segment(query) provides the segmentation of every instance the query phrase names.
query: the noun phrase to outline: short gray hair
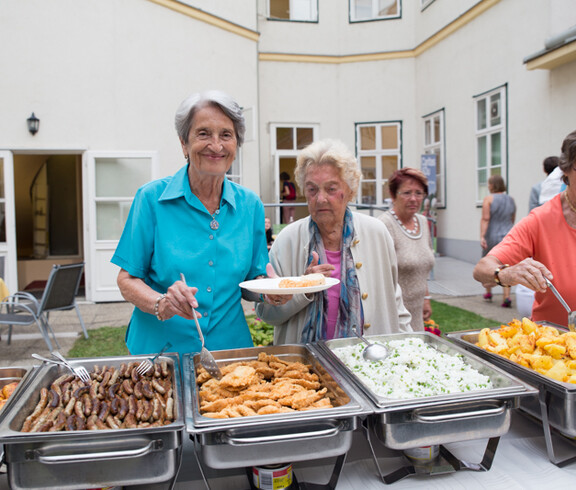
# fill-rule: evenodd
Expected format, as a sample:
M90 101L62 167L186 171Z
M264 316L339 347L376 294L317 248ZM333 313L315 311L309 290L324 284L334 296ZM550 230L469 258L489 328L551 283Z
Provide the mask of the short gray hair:
M301 190L304 191L306 174L310 167L316 165L331 165L339 171L340 176L352 191L350 202L356 198L361 176L361 172L356 158L343 142L337 140L325 139L314 142L303 149L297 158L297 164L294 172L296 181Z
M210 105L218 108L223 111L226 116L230 118L234 125L238 148L243 144L246 127L242 109L236 101L230 96L222 91L213 90L205 92L193 94L186 98L180 105L176 112L175 119L175 125L177 133L181 141L188 143L189 134L193 118L196 112L202 108Z

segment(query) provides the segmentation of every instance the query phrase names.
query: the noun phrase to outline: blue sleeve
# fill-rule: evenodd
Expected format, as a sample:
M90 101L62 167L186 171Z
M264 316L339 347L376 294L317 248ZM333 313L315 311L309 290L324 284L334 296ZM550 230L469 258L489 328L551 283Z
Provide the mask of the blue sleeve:
M144 187L137 191L118 245L111 261L135 277L144 278L148 275L152 255L154 248L154 240L156 224L155 215L152 208L152 204L153 196L144 192Z

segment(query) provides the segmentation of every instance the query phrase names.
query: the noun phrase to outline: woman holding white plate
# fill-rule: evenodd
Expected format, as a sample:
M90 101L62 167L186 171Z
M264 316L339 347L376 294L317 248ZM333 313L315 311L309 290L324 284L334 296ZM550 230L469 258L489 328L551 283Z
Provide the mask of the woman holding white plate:
M299 154L294 179L306 198L310 216L290 224L279 233L270 250L270 262L276 274L283 277L317 273L340 279L339 283L323 291L310 294L295 294L284 304L278 306L263 302L256 306L257 315L266 322L275 325L274 344L303 343L326 339L354 336L353 327L357 327L359 333L374 334L412 331L409 312L404 306L398 280L397 260L391 236L383 223L375 218L349 210L348 203L355 199L361 175L356 159L342 142L330 140L322 140L311 144Z

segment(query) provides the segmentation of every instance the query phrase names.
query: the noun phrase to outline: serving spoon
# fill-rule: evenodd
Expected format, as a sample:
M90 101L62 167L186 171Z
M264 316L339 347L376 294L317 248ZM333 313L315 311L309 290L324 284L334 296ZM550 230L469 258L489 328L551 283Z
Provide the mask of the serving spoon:
M352 328L352 329L357 337L361 339L367 345L363 352L363 358L368 361L381 361L387 358L389 354L388 349L384 345L373 343L371 343L360 334L355 325Z
M196 310L192 307L192 312L195 323L201 343L200 362L202 365L210 375L218 380L222 379L222 373L215 359L209 350L205 346L204 337L201 330L196 314ZM186 284L186 280L184 275L182 272L180 275L181 281Z
M571 310L571 309L567 303L552 283L546 278L545 280L548 286L552 291L556 297L563 306L568 312L568 326L571 331L576 332L576 311Z

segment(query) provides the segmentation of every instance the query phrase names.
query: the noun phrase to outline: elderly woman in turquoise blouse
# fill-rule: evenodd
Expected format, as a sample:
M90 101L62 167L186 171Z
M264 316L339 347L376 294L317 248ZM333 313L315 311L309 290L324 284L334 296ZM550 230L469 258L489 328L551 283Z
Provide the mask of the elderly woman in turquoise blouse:
M157 353L169 340L178 353L198 352L201 346L193 318L196 312L208 349L215 350L253 346L241 303L240 282L266 275L268 257L264 223L264 206L255 193L227 179L226 175L244 138L245 122L239 105L226 94L216 91L193 95L184 100L177 111L175 121L186 164L175 175L148 183L138 190L112 262L121 268L117 282L124 298L135 305L126 336L126 342L131 354Z

